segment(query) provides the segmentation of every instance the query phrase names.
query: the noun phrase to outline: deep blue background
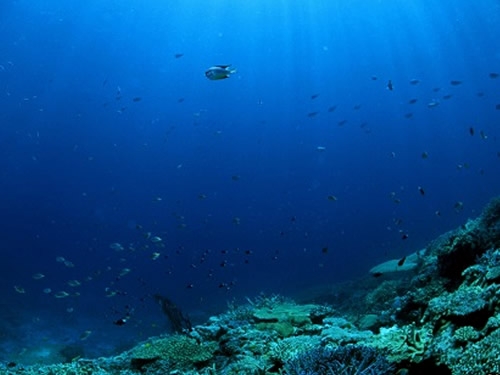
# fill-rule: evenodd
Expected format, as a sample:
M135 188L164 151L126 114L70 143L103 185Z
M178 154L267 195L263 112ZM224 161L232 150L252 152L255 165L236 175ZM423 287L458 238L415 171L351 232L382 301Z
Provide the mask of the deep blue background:
M84 343L89 346L116 348L117 335L125 345L168 328L151 295L159 292L173 299L196 320L225 309L226 302L261 293L281 293L291 297L307 288L363 276L372 265L424 248L428 241L476 216L487 201L500 192L499 122L500 78L492 79L488 73L500 73L500 3L492 0L473 2L467 0L375 1L198 1L192 0L60 1L4 0L0 6L0 232L3 353L16 350L37 335L75 341L86 328L96 332ZM213 64L233 64L238 72L225 81L207 81L203 72ZM131 311L130 324L118 328L111 323ZM163 239L163 248L146 239L146 232ZM76 265L70 269L54 259L60 255ZM52 293L64 290L73 296L57 300ZM126 248L119 253L109 247L117 241ZM73 278L83 283L76 289L65 284ZM106 298L106 289L120 291L118 297ZM132 269L128 276L117 277L123 268ZM47 277L35 281L31 275L42 272ZM395 84L393 92L385 88L389 79ZM433 109L426 106L432 100L441 103ZM463 202L463 210L454 210L455 203ZM14 286L23 287L26 293L16 293ZM461 80L462 85L452 86L450 80ZM50 286L52 294L41 292Z

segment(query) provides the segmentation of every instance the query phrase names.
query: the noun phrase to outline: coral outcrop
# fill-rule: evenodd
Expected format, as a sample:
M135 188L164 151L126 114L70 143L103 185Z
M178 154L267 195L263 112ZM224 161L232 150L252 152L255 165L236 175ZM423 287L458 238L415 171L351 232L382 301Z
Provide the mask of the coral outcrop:
M204 324L196 326L180 335L152 338L115 357L91 360L80 359L64 364L25 367L9 364L0 364L0 372L11 375L96 374L185 374L189 375L272 374L290 375L353 374L381 375L386 374L443 374L450 375L499 374L500 368L500 199L495 199L485 209L481 216L431 242L415 259L415 264L405 272L388 272L337 287L343 293L334 293L335 287L330 287L324 296L315 296L322 304L310 300L300 304L278 296L266 297L261 296L245 305L232 307L224 314L212 317Z

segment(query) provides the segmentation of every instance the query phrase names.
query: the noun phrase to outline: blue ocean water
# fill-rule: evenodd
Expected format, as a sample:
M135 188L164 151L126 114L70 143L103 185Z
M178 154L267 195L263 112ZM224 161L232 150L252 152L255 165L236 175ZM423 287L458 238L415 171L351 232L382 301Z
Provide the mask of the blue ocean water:
M19 356L31 347L76 342L84 346L86 356L108 354L152 335L168 331L168 323L152 297L156 292L172 299L197 322L225 309L227 303L263 293L293 296L313 288L364 276L373 265L417 251L434 238L478 215L485 203L500 192L500 76L500 3L490 0L479 3L464 0L322 1L136 1L107 2L92 0L81 2L6 0L0 6L0 153L2 288L0 343L1 359ZM207 81L204 71L215 64L231 64L238 71L225 80ZM127 325L112 324L126 316Z

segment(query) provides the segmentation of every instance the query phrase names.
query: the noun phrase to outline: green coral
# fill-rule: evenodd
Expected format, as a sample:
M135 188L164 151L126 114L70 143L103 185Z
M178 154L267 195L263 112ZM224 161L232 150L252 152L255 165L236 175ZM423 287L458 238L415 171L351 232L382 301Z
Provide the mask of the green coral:
M148 361L165 360L172 364L182 367L189 367L195 364L207 361L212 358L214 351L218 348L215 342L200 344L192 338L182 335L174 335L157 339L141 344L133 349L130 354L133 361Z
M427 350L432 340L432 330L431 326L417 327L413 324L402 327L395 326L388 328L381 328L379 335L373 336L371 345L379 349L385 350L388 354L388 359L392 362L396 362L409 361L417 363L426 358Z

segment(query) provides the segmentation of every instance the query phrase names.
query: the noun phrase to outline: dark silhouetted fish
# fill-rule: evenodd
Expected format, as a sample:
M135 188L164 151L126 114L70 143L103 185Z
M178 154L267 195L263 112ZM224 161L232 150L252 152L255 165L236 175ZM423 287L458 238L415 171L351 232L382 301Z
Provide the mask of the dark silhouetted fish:
M405 256L399 260L397 264L399 267L403 266L406 260L406 256Z

